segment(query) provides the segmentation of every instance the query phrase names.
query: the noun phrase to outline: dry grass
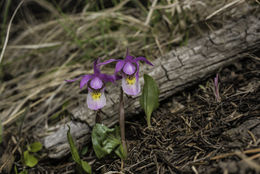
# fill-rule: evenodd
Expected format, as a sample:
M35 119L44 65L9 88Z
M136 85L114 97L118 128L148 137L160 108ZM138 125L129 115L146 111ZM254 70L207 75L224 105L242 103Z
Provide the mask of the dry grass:
M35 21L24 25L25 21L17 22L15 27L19 27L22 23L25 27L19 32L15 38L11 38L11 41L6 50L3 65L5 69L3 73L7 72L14 77L12 80L2 83L1 88L1 98L6 100L1 105L1 113L4 126L9 124L25 111L26 103L36 97L30 106L32 108L44 102L48 97L58 92L59 86L65 78L69 79L85 72L83 68L72 73L68 73L72 67L66 65L89 62L86 60L95 58L99 56L116 57L122 56L127 46L134 51L136 55L145 54L148 58L153 58L166 50L171 48L173 44L180 44L185 33L177 28L183 28L183 22L190 22L178 16L183 16L191 6L201 5L206 3L191 2L175 3L168 1L161 4L156 4L156 1L150 6L145 7L140 4L132 8L126 7L130 4L128 0L117 4L111 8L106 8L96 11L87 10L92 4L86 4L81 13L74 14L64 13L59 9L55 8L54 4L44 1L38 4L49 11L56 19L45 21ZM162 32L159 27L162 23L165 31L166 26L175 28L174 33ZM38 96L44 89L47 93L41 97ZM24 6L37 1L29 2L25 1ZM147 12L144 12L141 8L147 8ZM9 36L10 26L6 35ZM201 18L205 17L208 14L204 14ZM49 99L47 104L52 104ZM3 55L5 48L5 44L2 53ZM172 37L173 41L168 39ZM47 90L51 88L56 90Z
M6 100L1 107L1 113L4 125L6 125L17 118L24 110L26 102L39 95L44 89L52 93L58 91L45 89L53 87L58 89L59 84L62 84L63 80L71 78L86 72L83 65L90 60L103 56L117 58L123 56L127 46L136 55L144 55L150 59L156 58L158 55L163 54L174 47L185 43L186 39L191 35L188 31L195 24L201 21L225 4L229 4L228 2L218 3L207 1L167 1L158 3L154 1L146 6L127 0L117 4L112 7L95 11L88 9L92 4L86 4L80 13L73 14L64 12L47 1L43 1L37 4L50 11L50 15L56 16L53 20L41 21L34 21L30 23L23 21L18 22L14 27L23 27L21 31L13 37L6 51L3 64L5 73L11 74L14 78L1 86L1 98ZM83 62L82 70L77 72L69 73L72 68L69 64L78 64ZM43 102L47 96L41 97L32 103L31 107ZM37 1L28 2L27 0L24 7ZM16 84L16 87L11 88L9 87ZM13 91L17 91L15 95Z

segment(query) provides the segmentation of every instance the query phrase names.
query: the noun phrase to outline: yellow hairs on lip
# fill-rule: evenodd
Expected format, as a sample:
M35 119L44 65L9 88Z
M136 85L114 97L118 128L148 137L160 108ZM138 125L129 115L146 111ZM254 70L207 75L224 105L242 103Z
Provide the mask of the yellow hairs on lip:
M101 96L101 93L98 91L95 91L91 92L92 99L95 100L99 100Z
M135 76L128 76L126 79L126 81L128 85L132 85L135 84L136 80Z

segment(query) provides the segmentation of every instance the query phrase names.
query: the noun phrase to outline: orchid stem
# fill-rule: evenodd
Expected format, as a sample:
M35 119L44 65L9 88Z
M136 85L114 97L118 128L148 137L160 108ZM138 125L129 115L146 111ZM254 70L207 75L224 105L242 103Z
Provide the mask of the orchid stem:
M95 114L96 114L95 123L98 124L96 123L101 123L100 110L97 110Z
M124 152L127 154L127 149L125 137L125 120L124 107L124 103L123 99L124 95L123 89L121 87L120 94L120 101L119 120L121 135L121 139Z
M123 172L124 164L124 160L122 158L121 160L121 172Z

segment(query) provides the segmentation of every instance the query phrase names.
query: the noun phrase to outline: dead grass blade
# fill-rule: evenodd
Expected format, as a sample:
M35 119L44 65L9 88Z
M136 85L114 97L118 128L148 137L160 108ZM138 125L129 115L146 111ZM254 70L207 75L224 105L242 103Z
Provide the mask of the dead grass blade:
M7 48L10 49L38 49L52 47L61 45L61 42L54 42L52 43L45 43L41 44L29 45L11 45Z
M223 7L217 10L210 15L206 17L206 20L208 20L212 18L214 16L226 10L226 9L231 7L242 3L246 1L244 0L235 0L227 4Z
M1 64L4 54L8 41L11 27L12 23L13 20L18 10L21 6L23 4L24 0L22 0L18 5L15 10L12 16L8 25L6 36L2 50L0 57L0 62Z

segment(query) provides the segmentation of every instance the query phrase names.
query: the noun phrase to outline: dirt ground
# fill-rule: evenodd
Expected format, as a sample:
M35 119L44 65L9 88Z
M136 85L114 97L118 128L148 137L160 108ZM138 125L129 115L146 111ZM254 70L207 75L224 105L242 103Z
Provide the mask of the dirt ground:
M174 96L170 99L161 104L161 106L153 115L153 129L151 130L146 128L146 123L143 115L137 115L127 122L127 137L129 149L129 156L125 163L125 172L128 173L225 173L256 173L260 166L259 154L260 150L259 146L260 140L260 109L259 77L260 62L253 59L246 58L219 71L220 81L220 91L221 101L217 103L212 88L213 83L212 78L206 82L202 82L200 86L195 86L185 91ZM118 171L120 168L120 161L113 159L107 159L100 161L96 161L94 167L98 172L111 171Z
M124 163L124 172L131 174L141 173L145 174L160 173L160 174L173 173L255 173L259 172L260 162L260 150L259 146L260 142L260 95L259 91L260 81L259 75L260 63L259 58L245 58L223 69L219 70L219 75L220 83L219 87L221 100L217 102L213 90L213 77L176 95L160 104L160 108L153 114L152 129L148 129L145 121L144 114L136 115L127 120L126 125L126 137L128 145L129 155L127 159ZM119 173L121 166L121 160L114 156L110 156L100 160L96 159L93 150L89 148L89 152L82 158L91 163L94 173ZM61 160L42 160L35 169L31 169L29 173L41 173L54 171L52 173L74 173L75 165L69 156Z
M126 121L126 137L128 145L129 155L127 159L124 163L124 172L132 174L141 173L147 174L158 173L162 174L168 173L259 173L260 163L260 150L259 146L260 142L260 95L259 91L260 83L260 62L258 57L249 56L218 71L219 77L219 81L220 100L217 102L214 92L213 77L210 78L184 91L173 96L160 104L160 107L153 113L152 124L152 129L147 128L146 122L143 114L133 116ZM33 168L27 168L28 173L75 173L75 164L72 160L70 155L59 160L51 160L47 158L42 158L37 166ZM121 166L121 161L115 156L110 156L101 160L96 159L93 149L90 148L88 153L81 157L90 163L95 173L119 173ZM15 164L20 171L23 167L21 162L19 153L15 153ZM2 143L0 152L2 155L4 149L8 148L8 144ZM91 143L86 146L91 147Z
M260 150L259 146L260 140L260 97L259 88L260 82L259 75L260 64L259 60L246 58L219 71L220 81L220 91L221 101L217 103L212 88L213 83L212 78L207 81L202 83L174 96L160 105L162 106L153 114L153 130L147 129L145 120L143 115L138 115L127 121L127 137L129 149L129 156L125 163L125 172L128 173L229 173L254 173L259 172L260 162L259 155ZM120 161L108 159L101 161L96 161L94 165L97 171L118 171L120 168Z

